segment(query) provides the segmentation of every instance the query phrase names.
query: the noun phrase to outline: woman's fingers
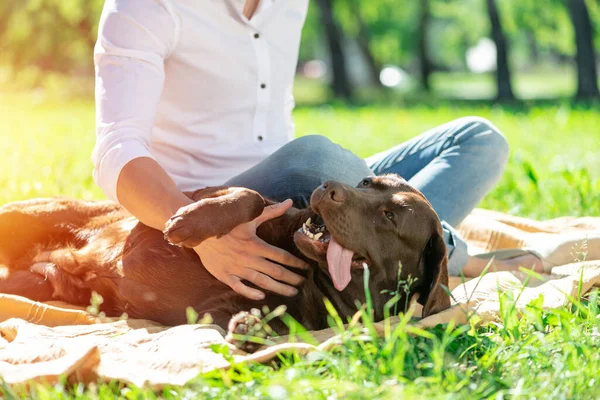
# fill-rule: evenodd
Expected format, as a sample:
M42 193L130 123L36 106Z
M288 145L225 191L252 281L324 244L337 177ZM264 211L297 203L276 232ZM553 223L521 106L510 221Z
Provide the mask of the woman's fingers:
M234 275L227 275L227 278L222 282L229 286L237 293L243 296L253 300L260 300L264 299L265 295L264 293L258 290L249 287L243 283L240 278Z
M260 257L255 257L247 266L247 268L253 269L262 273L269 277L281 282L296 286L304 282L305 278L293 272L282 266Z
M282 216L292 205L293 203L291 199L288 199L282 202L270 205L266 207L261 215L253 221L259 226L266 221L275 218Z
M255 269L247 268L242 271L238 273L239 277L244 279L265 290L284 296L290 297L294 296L298 294L298 290L292 286L286 285Z
M230 287L237 293L250 299L261 300L266 296L261 291L244 284L243 280L250 282L261 289L284 296L294 296L298 294L298 290L294 287L304 282L305 278L287 269L287 266L304 270L310 268L307 263L284 250L271 245L256 236L256 227L267 220L281 216L293 205L291 199L284 202L267 206L261 215L250 223L238 226L235 230L220 239L210 238L195 248L206 269L218 279Z
M306 270L310 268L309 264L293 255L285 250L269 244L259 239L260 241L259 245L261 254L263 257L271 260L277 263L291 267Z

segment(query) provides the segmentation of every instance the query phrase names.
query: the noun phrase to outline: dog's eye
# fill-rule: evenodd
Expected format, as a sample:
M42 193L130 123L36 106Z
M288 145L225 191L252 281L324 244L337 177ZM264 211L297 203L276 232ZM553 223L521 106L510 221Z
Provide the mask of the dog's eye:
M393 221L394 219L394 213L393 213L389 211L384 211L385 215L389 220Z
M370 182L369 180L365 179L363 181L362 179L361 186L363 186L364 187L369 186Z

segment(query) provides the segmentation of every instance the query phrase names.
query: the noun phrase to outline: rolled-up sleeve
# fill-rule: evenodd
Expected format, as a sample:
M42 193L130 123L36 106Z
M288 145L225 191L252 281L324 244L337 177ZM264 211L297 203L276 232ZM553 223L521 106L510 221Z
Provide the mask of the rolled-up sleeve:
M116 186L119 175L123 167L130 161L139 157L152 157L150 150L154 120L165 78L164 73L164 63L176 45L179 33L179 20L168 0L107 0L100 20L98 38L94 53L96 80L95 96L96 104L96 142L91 158L94 166L93 179L110 199L117 201Z
M442 224L444 240L446 244L448 252L448 272L450 276L460 276L463 269L467 264L469 256L467 243L463 237L451 226L446 222L442 220Z

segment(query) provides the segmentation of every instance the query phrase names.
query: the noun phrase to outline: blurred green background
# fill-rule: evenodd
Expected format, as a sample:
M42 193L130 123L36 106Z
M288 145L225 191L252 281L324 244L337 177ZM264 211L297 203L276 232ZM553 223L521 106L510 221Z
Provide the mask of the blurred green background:
M400 2L393 0L312 0L303 34L296 92L299 105L319 103L338 97L357 102L379 100L387 102L391 99L427 96L428 100L440 98L483 99L547 99L571 97L598 98L598 62L595 54L600 48L600 2L595 0L408 0ZM20 89L43 88L64 96L90 96L92 91L93 64L92 53L97 33L97 24L103 5L103 0L1 0L0 5L0 88L3 92Z
M363 157L397 144L435 126L466 115L479 115L490 119L506 135L512 148L508 168L498 186L485 198L481 206L537 218L567 215L598 215L600 208L600 107L598 88L598 59L595 53L600 50L600 2L596 0L411 0L311 0L304 30L295 89L297 107L294 113L298 135L315 133L324 134ZM103 0L0 0L0 155L0 202L41 196L66 195L87 199L104 197L92 179L90 155L95 141L93 87L93 52Z

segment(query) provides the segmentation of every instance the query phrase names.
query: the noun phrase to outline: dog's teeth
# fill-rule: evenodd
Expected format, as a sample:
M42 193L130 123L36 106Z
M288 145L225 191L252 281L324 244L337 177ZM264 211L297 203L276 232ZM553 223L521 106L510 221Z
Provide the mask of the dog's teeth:
M311 218L309 218L306 222L307 227L308 226L311 226Z
M315 234L313 238L316 240L320 239L320 238L323 234L324 233L320 232L316 234Z
M313 238L314 235L311 233L305 223L302 228L305 235L306 235L310 238Z

